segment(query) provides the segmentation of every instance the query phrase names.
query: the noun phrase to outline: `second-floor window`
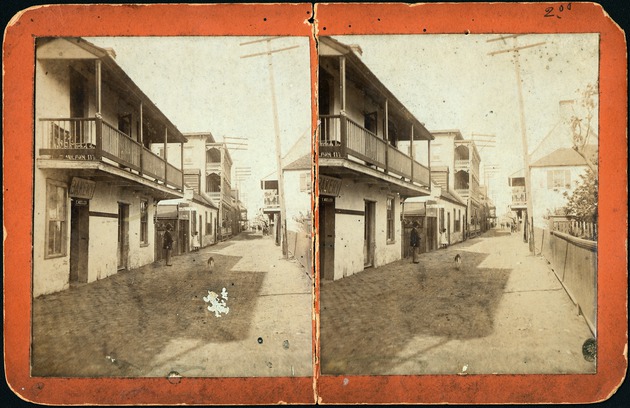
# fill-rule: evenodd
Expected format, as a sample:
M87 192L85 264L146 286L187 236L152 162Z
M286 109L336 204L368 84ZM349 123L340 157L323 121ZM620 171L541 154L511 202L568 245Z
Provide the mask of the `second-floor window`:
M141 200L140 203L140 245L148 245L148 200Z
M395 228L394 217L395 217L394 210L394 198L388 196L387 201L387 241L390 243L395 241L395 231L394 233Z
M569 170L547 170L547 189L571 189L571 174Z

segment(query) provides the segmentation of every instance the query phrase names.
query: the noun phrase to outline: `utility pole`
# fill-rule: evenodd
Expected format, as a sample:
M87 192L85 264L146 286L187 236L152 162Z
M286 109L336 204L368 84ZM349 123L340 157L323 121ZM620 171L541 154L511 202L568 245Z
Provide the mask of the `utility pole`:
M278 111L275 90L275 82L274 75L272 54L289 50L300 47L298 45L272 50L271 45L271 41L284 37L269 37L260 40L256 40L245 42L240 44L241 46L264 42L266 43L266 51L242 56L240 58L246 58L267 55L269 79L271 92L273 116L273 120L275 135L276 159L277 163L278 190L280 205L281 239L282 254L285 259L288 255L286 223L286 210L284 190L284 180L282 168L282 158Z
M523 152L523 158L525 170L525 181L527 212L527 216L525 226L528 235L529 247L530 252L533 253L535 249L533 229L533 218L531 182L529 163L529 155L527 139L523 95L521 78L520 59L520 50L543 45L547 42L542 42L520 46L517 45L517 39L520 35L508 35L488 40L487 42L502 41L505 43L505 39L509 38L513 38L513 46L507 49L491 52L488 55L492 56L503 53L512 53L514 62L516 77L519 103L521 135Z

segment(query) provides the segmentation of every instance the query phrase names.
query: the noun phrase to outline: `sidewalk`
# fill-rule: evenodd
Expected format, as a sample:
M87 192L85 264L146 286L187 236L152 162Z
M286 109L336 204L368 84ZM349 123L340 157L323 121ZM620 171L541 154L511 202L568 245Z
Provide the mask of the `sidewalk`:
M408 258L377 269L367 269L363 272L335 282L324 282L321 289L321 349L323 374L468 374L595 373L595 363L586 361L582 355L582 343L592 336L588 328L544 259L530 255L519 234L494 230L482 236L445 249L423 254L419 264L412 264ZM453 262L456 252L461 255L463 263L458 271Z
M65 291L37 298L33 303L33 376L158 376L179 375L188 377L235 376L312 376L311 308L312 304L311 281L295 262L284 260L271 239L250 234L242 234L236 238L202 250L173 258L173 268L157 262L132 271L124 271L100 281L77 286ZM218 293L225 287L227 291L229 312L218 317L208 310L203 298L211 290ZM215 261L213 272L207 271L207 260L212 255Z

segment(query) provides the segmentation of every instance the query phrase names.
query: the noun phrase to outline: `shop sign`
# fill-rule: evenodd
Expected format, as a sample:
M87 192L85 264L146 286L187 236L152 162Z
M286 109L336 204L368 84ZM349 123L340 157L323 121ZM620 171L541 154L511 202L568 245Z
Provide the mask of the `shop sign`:
M319 189L320 195L338 196L340 191L341 185L341 179L320 175L319 184Z
M69 196L73 198L92 199L94 193L96 182L90 180L82 179L77 177L73 177L71 183L69 192Z
M179 210L178 213L178 219L183 220L189 220L189 211L185 210Z

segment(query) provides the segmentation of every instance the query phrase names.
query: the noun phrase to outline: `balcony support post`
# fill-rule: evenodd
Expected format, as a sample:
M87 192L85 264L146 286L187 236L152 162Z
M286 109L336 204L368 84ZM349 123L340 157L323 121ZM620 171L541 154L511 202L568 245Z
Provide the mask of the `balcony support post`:
M340 78L340 88L341 112L345 114L346 108L346 56L341 56L339 60Z
M168 155L167 147L168 132L168 128L169 127L165 126L164 133L164 143L163 147L164 155L163 160L165 165L164 167L165 171L164 176L164 185L166 186L168 182L168 177L167 179L168 171L168 159L167 161Z
M143 166L144 147L143 138L143 104L144 103L140 102L139 109L139 119L140 123L139 130L139 141L141 146L140 153L140 176L142 176L144 167Z
M180 144L180 161L181 181L181 191L184 192L184 172L183 168L184 158L184 144L182 141Z
M340 150L340 154L342 158L347 158L347 144L348 146L347 140L348 120L344 112L339 116L340 126L340 144L341 142Z
M414 180L414 170L415 158L413 141L414 137L414 130L413 123L411 124L410 135L410 148L409 155L411 158L411 181L413 184Z
M388 100L389 99L385 98L384 103L384 123L383 127L384 127L383 131L385 142L386 149L385 152L385 173L389 173L389 163L388 159L389 153L389 133L388 131L389 125L388 104Z
M95 122L96 128L96 147L95 156L98 161L102 158L102 143L103 129L102 112L101 114L102 106L102 92L101 85L102 81L101 64L101 60L97 59L95 62L95 74L96 106Z

